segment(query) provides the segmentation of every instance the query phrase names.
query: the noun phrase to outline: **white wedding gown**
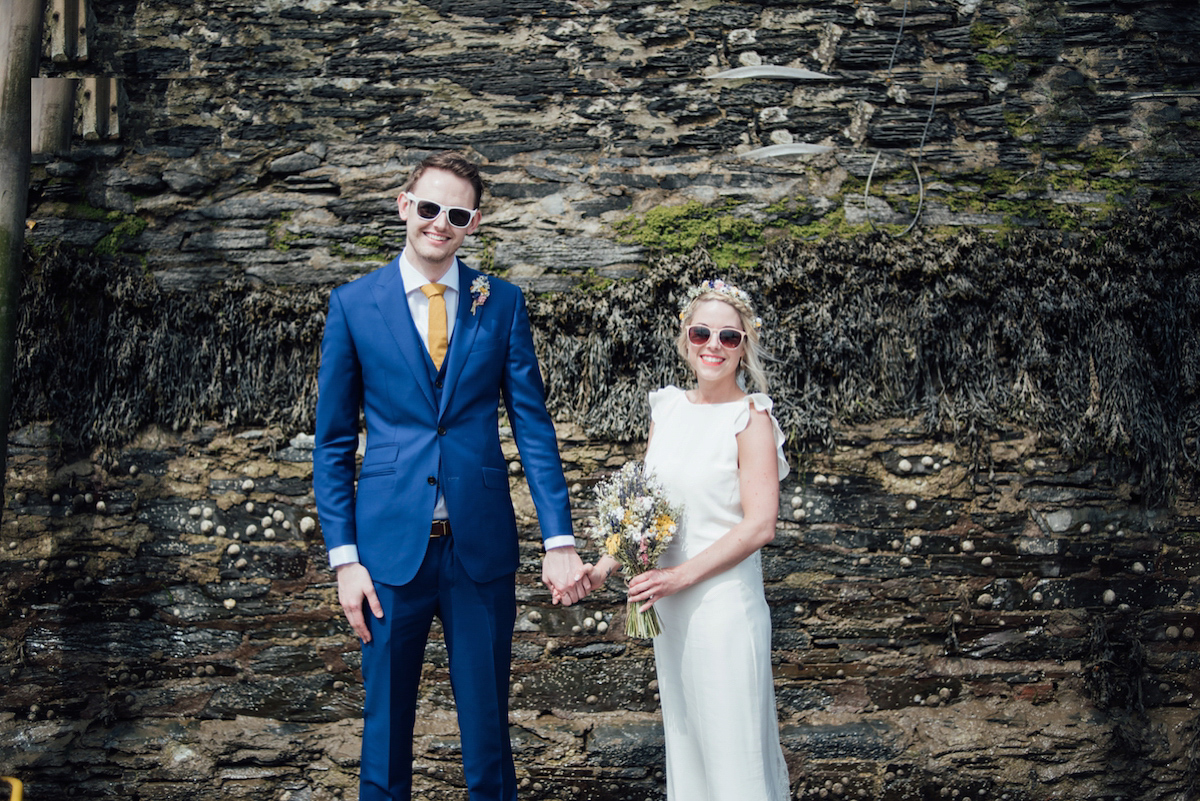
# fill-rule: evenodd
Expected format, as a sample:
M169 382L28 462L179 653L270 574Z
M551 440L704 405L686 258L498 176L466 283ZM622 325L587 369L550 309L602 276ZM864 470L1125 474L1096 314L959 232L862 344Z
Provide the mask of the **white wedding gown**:
M771 664L771 630L769 609L764 596L760 552L756 552L734 567L655 604L664 632L653 640L666 739L667 799L671 801L784 801L790 797L787 769L780 746ZM742 519L736 436L749 423L750 405L769 413L773 403L765 394L752 394L734 403L691 404L683 390L670 386L649 394L654 431L645 461L674 504L684 507L683 526L658 563L663 567L677 565L711 545ZM783 435L772 416L781 481L789 469L782 452Z

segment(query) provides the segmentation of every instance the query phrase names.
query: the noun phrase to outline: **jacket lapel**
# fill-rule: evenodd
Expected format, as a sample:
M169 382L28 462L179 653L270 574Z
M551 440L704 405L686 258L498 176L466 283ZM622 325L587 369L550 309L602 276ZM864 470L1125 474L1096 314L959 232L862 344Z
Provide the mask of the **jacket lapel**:
M412 374L414 383L428 402L431 409L436 409L437 405L429 377L429 370L425 363L428 358L412 318L399 269L398 258L383 269L372 290L378 309L395 341L404 362Z
M459 287L455 325L446 359L444 383L439 414L443 413L466 364L467 359L479 330L479 315L484 307L477 308L473 314L471 308L473 300L471 285L482 274L467 267L461 260L457 260L457 268L459 272Z

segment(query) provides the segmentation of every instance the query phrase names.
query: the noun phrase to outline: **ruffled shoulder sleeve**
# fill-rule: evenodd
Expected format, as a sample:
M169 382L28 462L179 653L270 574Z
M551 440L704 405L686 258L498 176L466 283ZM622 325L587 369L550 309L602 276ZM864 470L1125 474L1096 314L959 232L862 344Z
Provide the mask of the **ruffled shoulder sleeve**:
M790 468L783 452L783 448L786 438L772 412L773 402L769 396L763 393L751 393L744 398L744 403L739 405L735 421L735 431L739 433L749 424L751 408L768 413L773 430L773 436L776 448L779 477L780 482L789 474Z
M658 419L684 395L684 390L672 385L664 387L650 392L648 396L652 421Z

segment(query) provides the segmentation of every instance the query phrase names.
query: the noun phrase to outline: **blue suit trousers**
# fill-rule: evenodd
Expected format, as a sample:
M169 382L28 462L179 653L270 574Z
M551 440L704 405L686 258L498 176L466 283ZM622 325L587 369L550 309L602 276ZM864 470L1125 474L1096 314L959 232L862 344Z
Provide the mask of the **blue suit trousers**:
M372 639L362 647L362 667L365 683L364 727L359 801L407 801L411 798L414 724L425 648L434 615L442 622L460 731L464 777L471 801L516 801L516 780L509 734L508 707L512 633L516 617L515 578L511 574L485 583L474 582L465 572L457 556L453 536L431 539L423 562L415 578L404 586L374 585L385 615L381 621L365 610Z

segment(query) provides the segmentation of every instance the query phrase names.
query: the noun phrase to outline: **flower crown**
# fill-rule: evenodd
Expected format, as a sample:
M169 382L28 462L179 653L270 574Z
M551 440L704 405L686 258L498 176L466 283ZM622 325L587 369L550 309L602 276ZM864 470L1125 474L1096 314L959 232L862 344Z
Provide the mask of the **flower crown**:
M728 296L743 305L752 316L753 324L756 329L762 329L762 319L754 314L753 304L749 295L743 290L720 279L705 281L689 289L681 304L679 315L681 321L685 319L686 312L695 299L706 293L712 292Z

